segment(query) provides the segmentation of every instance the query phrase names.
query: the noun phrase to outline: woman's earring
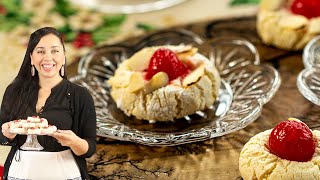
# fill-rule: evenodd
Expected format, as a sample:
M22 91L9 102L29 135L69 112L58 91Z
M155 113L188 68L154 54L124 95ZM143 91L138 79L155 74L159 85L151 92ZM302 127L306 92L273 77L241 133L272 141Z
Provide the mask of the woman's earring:
M65 73L64 70L64 66L63 64L60 70L60 75L63 77Z
M31 75L34 76L35 76L35 69L33 64L31 67Z

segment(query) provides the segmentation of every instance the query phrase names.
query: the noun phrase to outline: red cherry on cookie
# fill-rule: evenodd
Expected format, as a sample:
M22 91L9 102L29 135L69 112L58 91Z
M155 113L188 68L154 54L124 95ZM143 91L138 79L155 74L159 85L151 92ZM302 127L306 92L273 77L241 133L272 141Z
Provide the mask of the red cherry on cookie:
M293 118L289 118L289 120L284 121L278 124L272 131L269 137L269 148L272 153L283 159L286 159L291 161L306 162L310 160L315 152L315 148L316 144L311 131L306 124L298 120Z
M149 63L147 71L146 76L145 76L147 80L151 79L156 73L161 72L165 72L168 74L169 78L170 81L175 79L181 76L185 76L189 71L188 67L180 61L175 53L169 49L165 48L161 48L157 50L156 50L151 59Z
M290 9L293 13L305 16L305 17L310 18L316 17L320 16L320 12L319 7L320 9L320 1L318 0L294 0L291 4Z

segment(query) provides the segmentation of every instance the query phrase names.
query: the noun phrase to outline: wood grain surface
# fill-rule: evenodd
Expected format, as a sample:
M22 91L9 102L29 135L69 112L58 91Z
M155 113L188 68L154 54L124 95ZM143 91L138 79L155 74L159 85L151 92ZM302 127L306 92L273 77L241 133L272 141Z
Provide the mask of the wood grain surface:
M296 83L297 75L303 68L301 51L291 52L282 50L263 44L257 34L255 26L256 21L255 17L239 17L241 18L225 19L186 25L178 28L183 28L194 32L207 39L223 36L240 36L250 41L255 44L260 54L262 63L268 63L275 67L281 75L282 83L277 93L263 108L261 116L254 122L245 128L236 132L220 137L201 142L169 147L154 147L102 138L98 140L98 148L95 155L88 160L89 173L91 174L93 179L219 179L223 180L230 179L242 179L239 171L238 164L239 154L244 144L254 135L265 130L272 128L281 121L285 120L289 117L295 117L305 122L310 128L320 130L320 125L319 121L320 113L320 107L313 104L304 98L297 89ZM76 63L70 67L71 74L75 74L75 69ZM140 38L134 38L129 41L134 41Z

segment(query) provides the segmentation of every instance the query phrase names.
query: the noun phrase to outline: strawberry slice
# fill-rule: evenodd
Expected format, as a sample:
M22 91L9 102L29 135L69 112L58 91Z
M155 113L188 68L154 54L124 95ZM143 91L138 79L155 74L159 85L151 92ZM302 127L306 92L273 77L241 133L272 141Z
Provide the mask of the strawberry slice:
M319 17L320 15L320 1L318 0L294 0L291 4L290 9L293 13L297 14L302 15L310 19L311 18L315 17Z
M293 118L289 118L289 120L284 121L278 124L272 131L269 137L269 150L274 154L283 159L292 160L290 161L306 162L312 159L312 157L315 151L316 142L311 131L306 124L298 120Z
M147 72L145 78L148 80L152 78L156 73L160 72L164 72L168 74L169 78L170 81L175 79L179 77L183 77L187 75L189 73L189 69L187 65L184 64L180 61L175 53L169 49L165 48L161 48L157 50L156 50L151 59L148 66Z

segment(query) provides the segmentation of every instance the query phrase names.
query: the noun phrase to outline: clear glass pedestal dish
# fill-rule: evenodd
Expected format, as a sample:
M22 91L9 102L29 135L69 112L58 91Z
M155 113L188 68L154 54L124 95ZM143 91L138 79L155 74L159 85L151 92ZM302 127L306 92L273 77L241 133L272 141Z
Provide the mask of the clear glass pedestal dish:
M33 151L38 151L43 150L43 148L40 144L37 139L37 135L33 134L28 134L27 137L26 142L20 147L22 150Z
M302 95L311 102L319 106L320 106L320 36L316 36L318 37L313 38L306 46L303 51L303 61L305 68L305 69L300 72L297 78L297 86Z

